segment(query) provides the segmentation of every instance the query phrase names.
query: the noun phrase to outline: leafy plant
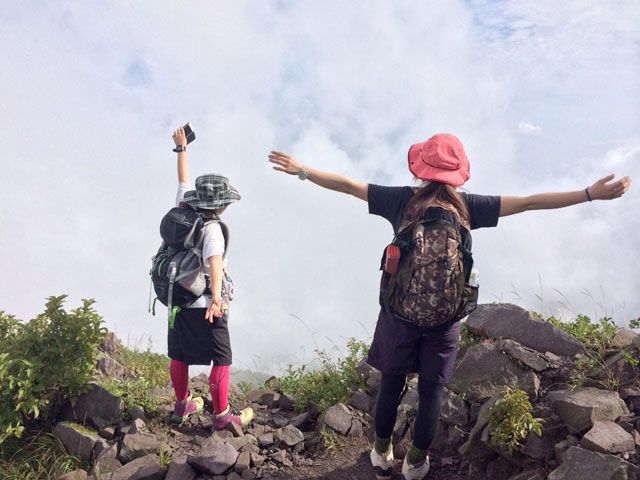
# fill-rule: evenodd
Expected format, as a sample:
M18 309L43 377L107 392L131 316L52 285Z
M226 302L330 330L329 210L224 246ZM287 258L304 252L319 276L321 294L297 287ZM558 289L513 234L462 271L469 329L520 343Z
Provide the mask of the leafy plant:
M600 318L597 322L593 322L588 316L580 314L569 321L564 321L553 316L548 317L546 320L555 326L569 333L581 342L587 349L600 355L604 355L612 340L617 332L618 328L611 318L607 317Z
M496 401L493 407L491 407L488 413L488 418L491 430L490 435L492 441L498 446L502 448L506 448L510 454L515 450L521 448L520 441L524 439L532 432L538 435L542 434L542 419L534 418L532 414L532 406L528 398L527 393L522 390L514 390L505 386L502 398Z
M12 436L20 437L26 429L32 428L57 412L65 399L76 397L92 377L97 353L97 347L106 332L101 326L102 319L92 307L94 300L84 300L81 307L68 312L62 307L66 295L48 297L45 311L26 323L19 322L12 316L0 311L0 409L0 443Z
M636 329L640 328L640 317L638 317L638 318L630 320L628 326L632 329Z
M467 322L462 322L460 332L460 340L459 345L461 349L474 345L481 342L482 338L481 336L471 333L466 323Z
M320 367L312 370L303 365L299 368L289 364L286 374L278 379L280 387L284 393L291 395L294 399L295 407L299 410L303 409L310 400L315 403L323 410L333 404L347 400L355 387L364 387L364 379L357 371L358 363L368 351L368 345L351 337L347 342L347 353L345 357L334 359L325 351L316 350Z

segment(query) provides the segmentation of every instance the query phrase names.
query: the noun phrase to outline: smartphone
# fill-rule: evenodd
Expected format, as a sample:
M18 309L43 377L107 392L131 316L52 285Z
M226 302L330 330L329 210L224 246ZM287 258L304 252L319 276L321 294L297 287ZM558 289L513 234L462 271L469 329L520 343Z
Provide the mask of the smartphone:
M189 122L183 127L186 136L187 142L187 144L191 143L196 138L193 130Z

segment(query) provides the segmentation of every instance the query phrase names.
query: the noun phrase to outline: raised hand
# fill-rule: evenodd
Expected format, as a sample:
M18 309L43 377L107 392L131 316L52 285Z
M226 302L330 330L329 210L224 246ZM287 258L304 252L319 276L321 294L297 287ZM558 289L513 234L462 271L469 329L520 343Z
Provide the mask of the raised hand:
M279 171L292 175L297 175L304 166L299 162L292 156L288 154L276 151L271 151L268 157L269 161L274 164L273 169Z
M173 140L176 146L181 145L186 146L187 144L186 134L185 133L183 127L180 127L175 130L174 131L172 135Z
M612 182L615 176L613 173L600 179L588 188L589 194L593 200L608 200L621 197L630 187L631 183L631 179L627 176L626 176L619 180Z

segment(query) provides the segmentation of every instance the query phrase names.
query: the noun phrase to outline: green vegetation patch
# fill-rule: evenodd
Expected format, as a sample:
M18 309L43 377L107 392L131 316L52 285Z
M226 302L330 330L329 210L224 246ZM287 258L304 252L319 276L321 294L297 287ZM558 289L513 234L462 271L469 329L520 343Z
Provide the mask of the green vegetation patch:
M336 403L347 401L353 392L354 387L359 388L365 388L365 379L356 371L359 361L368 353L368 345L351 337L347 342L347 350L346 355L334 359L326 351L316 350L320 367L312 370L303 365L299 368L289 364L286 374L278 379L281 390L294 398L296 409L301 410L311 401L318 405L323 410Z

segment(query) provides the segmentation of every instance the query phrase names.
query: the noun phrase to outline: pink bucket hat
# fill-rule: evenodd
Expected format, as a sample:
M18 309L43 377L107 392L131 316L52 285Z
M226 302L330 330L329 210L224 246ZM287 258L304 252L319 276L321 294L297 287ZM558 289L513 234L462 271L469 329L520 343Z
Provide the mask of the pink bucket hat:
M461 186L470 178L470 166L462 144L458 138L451 134L445 133L439 133L424 141L413 145L409 148L408 155L409 170L419 179L436 181L454 186Z

